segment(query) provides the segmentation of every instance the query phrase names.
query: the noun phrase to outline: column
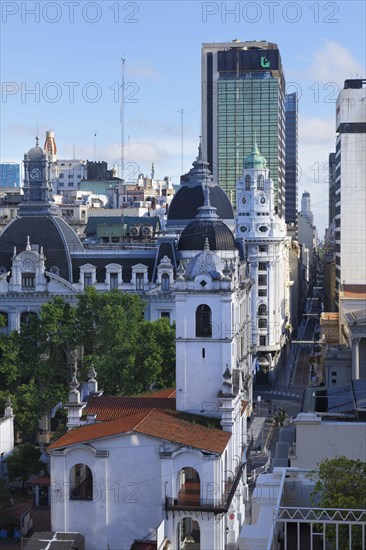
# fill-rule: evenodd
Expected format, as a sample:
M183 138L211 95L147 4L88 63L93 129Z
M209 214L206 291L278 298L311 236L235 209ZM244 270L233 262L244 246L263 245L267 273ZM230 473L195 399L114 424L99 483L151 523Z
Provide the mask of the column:
M360 378L359 365L359 343L360 339L358 338L352 338L352 380L357 380Z

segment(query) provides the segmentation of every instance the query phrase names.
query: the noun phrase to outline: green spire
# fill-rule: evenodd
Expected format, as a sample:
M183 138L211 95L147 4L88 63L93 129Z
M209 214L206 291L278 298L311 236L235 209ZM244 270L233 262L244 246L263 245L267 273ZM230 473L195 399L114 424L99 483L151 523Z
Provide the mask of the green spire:
M264 156L260 154L260 152L257 146L256 142L254 142L252 153L245 159L244 164L244 168L251 169L249 168L256 169L265 169L266 167L266 160Z

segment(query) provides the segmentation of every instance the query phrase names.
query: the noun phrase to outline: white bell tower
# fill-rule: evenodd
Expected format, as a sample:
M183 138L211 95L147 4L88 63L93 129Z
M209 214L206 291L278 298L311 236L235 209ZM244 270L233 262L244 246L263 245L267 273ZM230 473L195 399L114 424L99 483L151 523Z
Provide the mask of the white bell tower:
M237 239L242 241L245 248L250 271L250 275L254 282L252 290L251 312L252 320L252 343L257 352L257 359L261 374L266 374L261 382L269 381L269 375L276 366L280 365L283 358L283 350L286 345L287 334L286 327L289 321L290 306L289 301L289 259L288 252L289 240L286 236L286 225L284 220L277 215L274 197L274 185L269 176L266 160L260 153L255 143L252 152L244 162L243 176L236 184L237 200L236 229Z

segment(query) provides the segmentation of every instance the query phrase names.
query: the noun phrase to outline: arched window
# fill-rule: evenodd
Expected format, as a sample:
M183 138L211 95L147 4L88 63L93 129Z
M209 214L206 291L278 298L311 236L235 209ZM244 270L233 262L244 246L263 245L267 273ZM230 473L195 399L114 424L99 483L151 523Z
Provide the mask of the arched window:
M91 470L87 465L83 464L77 464L71 468L70 473L70 500L93 500L93 478Z
M37 317L37 314L34 312L22 312L20 316L20 324L28 326L30 324L31 320Z
M4 311L0 311L0 329L3 327L7 327L9 322L9 318L8 313Z
M199 522L195 519L191 517L185 517L180 520L177 527L178 539L178 543L177 548L180 550L187 549L191 547L195 550L200 550L201 547L200 542L200 529Z
M267 314L267 306L264 304L260 304L258 308L258 316L268 315Z
M259 190L263 190L264 188L264 179L263 175L259 174L257 178L257 189Z
M163 273L161 277L161 290L164 291L169 291L170 289L170 279L168 274L167 273Z
M251 186L251 177L248 175L246 175L245 178L245 190L250 190Z
M196 337L212 337L212 313L210 307L204 304L197 307L196 312Z

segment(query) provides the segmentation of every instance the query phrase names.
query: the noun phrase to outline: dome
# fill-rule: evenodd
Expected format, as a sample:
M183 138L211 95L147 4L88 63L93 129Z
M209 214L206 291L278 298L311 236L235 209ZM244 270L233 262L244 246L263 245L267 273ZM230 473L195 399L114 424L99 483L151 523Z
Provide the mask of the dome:
M27 154L28 160L32 161L41 160L43 159L45 154L43 150L38 144L38 138L36 138L36 146L30 149Z
M234 218L234 210L228 197L221 187L213 182L211 173L208 168L208 163L203 159L201 146L200 144L198 156L193 163L193 167L188 173L181 177L181 185L170 203L167 219L167 227L177 226L184 227L195 218L199 210L199 208L203 206L205 198L205 188L208 187L210 204L217 210L217 214L220 219L233 222Z
M256 143L255 142L252 153L245 159L244 164L244 168L247 169L265 169L266 167L266 160L264 156L260 154Z
M40 216L28 217L24 216L15 219L5 227L0 237L0 264L10 271L12 264L11 260L15 246L18 251L23 250L29 236L30 242L43 246L46 270L49 271L53 265L59 267L59 276L73 283L73 277L71 257L70 252L83 252L83 246L75 232L61 217L55 216Z
M194 219L197 214L199 207L203 206L204 202L204 187L202 183L191 186L183 184L177 192L170 203L167 221L180 220L186 220L186 223ZM233 208L228 197L220 186L213 184L209 188L210 204L214 206L220 219L229 220L234 220L234 215Z
M178 245L178 250L204 250L206 238L207 238L210 250L233 250L236 248L233 234L227 225L220 220L202 219L196 219L187 226L183 231L180 237Z

